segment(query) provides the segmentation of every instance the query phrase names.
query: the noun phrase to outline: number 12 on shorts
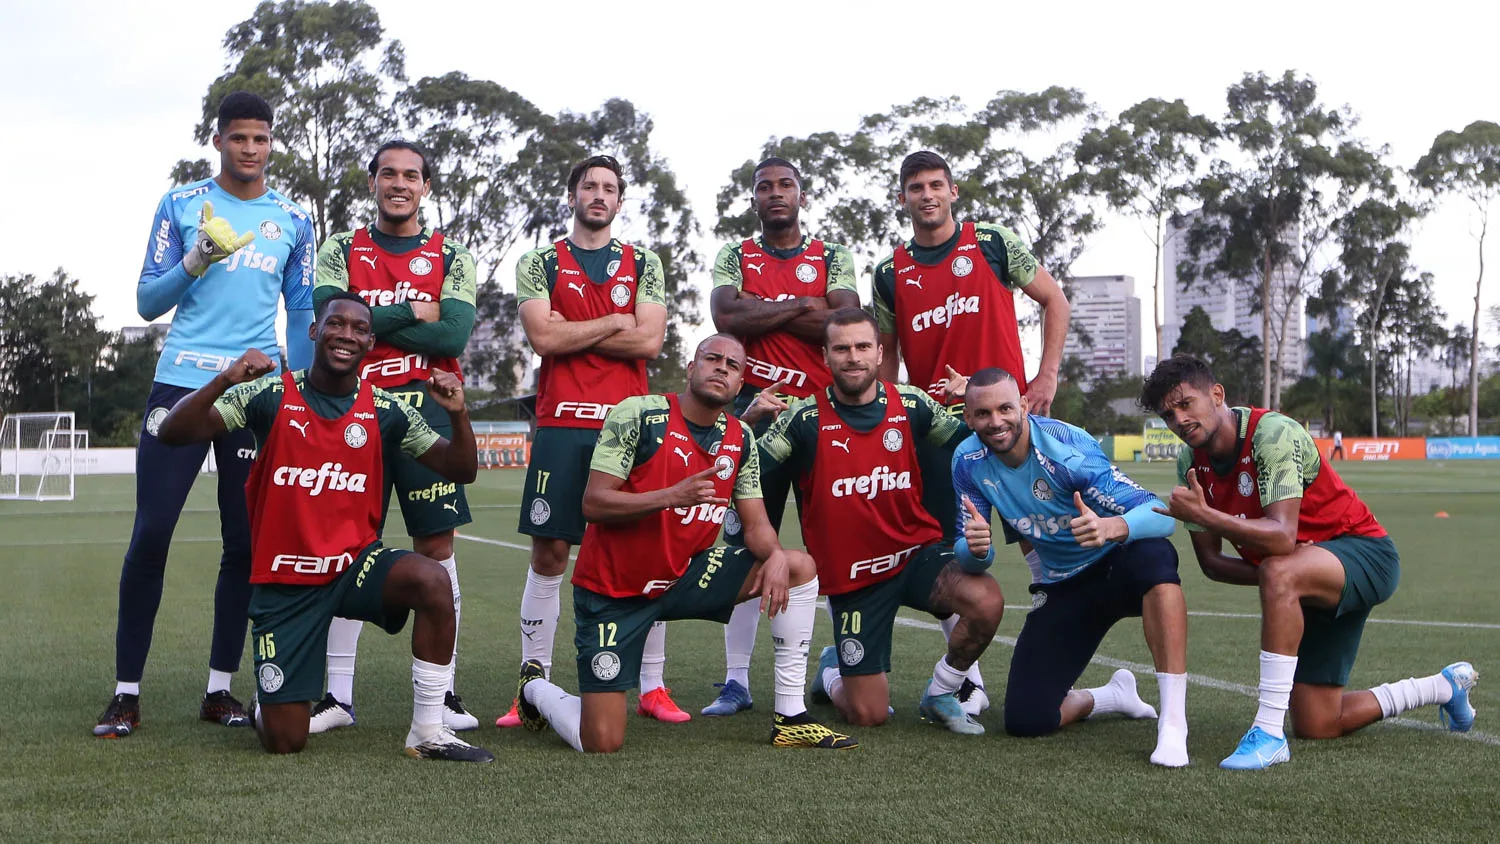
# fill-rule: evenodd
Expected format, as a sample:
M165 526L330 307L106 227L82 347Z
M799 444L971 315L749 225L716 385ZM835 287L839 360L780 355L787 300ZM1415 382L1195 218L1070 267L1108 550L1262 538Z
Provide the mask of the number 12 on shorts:
M616 644L617 624L613 622L608 623L601 623L597 625L598 629L599 643L599 647L614 647Z
M273 633L267 633L256 637L256 650L258 659L262 661L270 660L275 658L276 652Z

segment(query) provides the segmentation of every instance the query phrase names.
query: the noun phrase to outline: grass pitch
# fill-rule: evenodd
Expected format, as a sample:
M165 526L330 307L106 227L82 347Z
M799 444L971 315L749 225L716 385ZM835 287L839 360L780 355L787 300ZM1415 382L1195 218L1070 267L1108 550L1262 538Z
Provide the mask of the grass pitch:
M0 595L0 715L8 761L0 769L0 840L210 840L241 836L277 840L726 840L730 841L1119 840L1457 840L1489 837L1500 820L1500 724L1488 718L1500 667L1500 613L1495 610L1495 513L1500 511L1500 474L1488 463L1340 465L1393 535L1404 556L1401 588L1367 626L1351 689L1435 670L1467 658L1492 678L1474 694L1480 718L1468 737L1440 732L1432 707L1335 742L1293 742L1293 761L1265 772L1233 774L1216 768L1253 718L1258 624L1254 590L1212 584L1196 569L1183 530L1176 535L1190 612L1189 769L1170 771L1148 765L1155 724L1105 717L1036 741L1004 737L1000 713L1010 652L1027 605L1025 567L1012 553L995 569L1011 607L982 665L994 707L981 718L990 734L964 739L918 721L915 701L943 645L931 619L908 615L894 634L893 724L854 732L863 746L844 753L776 750L768 745L771 692L769 631L762 622L752 675L755 709L727 720L697 717L723 673L722 627L696 621L669 627L667 680L692 722L669 726L630 715L625 751L614 757L584 757L553 736L490 727L511 700L519 654L517 616L527 557L517 524L520 472L486 472L469 491L476 520L458 546L464 601L457 688L484 725L468 739L497 753L494 766L448 765L410 760L400 753L410 714L409 640L366 629L356 682L358 726L313 738L304 754L276 759L261 753L252 733L198 722L219 546L212 478L201 478L178 528L143 688L143 727L128 740L104 741L88 732L113 690L113 641L119 567L133 518L133 477L81 478L74 503L0 502L0 533L7 587ZM1122 621L1080 683L1098 685L1121 663L1137 669L1143 698L1155 703L1156 691L1139 625ZM576 690L569 590L565 589L554 680ZM1139 481L1162 493L1173 483L1170 465L1126 466ZM826 616L820 612L813 653L832 640ZM242 670L233 691L248 699L253 680ZM814 706L814 715L835 720L831 708Z

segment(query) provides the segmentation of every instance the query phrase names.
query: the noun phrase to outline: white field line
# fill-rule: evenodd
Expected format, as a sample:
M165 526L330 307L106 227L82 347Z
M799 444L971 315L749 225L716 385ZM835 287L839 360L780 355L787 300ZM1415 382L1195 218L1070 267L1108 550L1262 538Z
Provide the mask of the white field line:
M1231 692L1253 699L1259 697L1257 688L1199 674L1189 673L1186 678L1190 684L1218 690ZM1090 662L1116 669L1126 669L1137 674L1154 675L1155 669L1150 665L1096 655ZM1415 729L1449 732L1436 723L1398 717L1383 720L1381 723ZM1467 733L1451 733L1458 738L1500 747L1500 736L1472 730ZM898 616L895 621L898 625L919 629L941 631L941 626L937 623ZM993 641L1014 648L1017 642L1016 638L1005 636L996 636Z

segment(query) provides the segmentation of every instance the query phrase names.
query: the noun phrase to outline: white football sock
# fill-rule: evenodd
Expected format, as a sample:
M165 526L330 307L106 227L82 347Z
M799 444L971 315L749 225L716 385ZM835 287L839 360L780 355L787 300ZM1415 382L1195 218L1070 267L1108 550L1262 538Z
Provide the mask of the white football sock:
M978 659L965 671L965 677L976 686L982 687L984 685ZM955 613L946 618L939 621L946 641L950 639L952 631L960 619L959 614Z
M560 613L559 589L565 575L549 576L540 575L529 569L520 607L521 638L521 657L523 663L533 659L541 661L546 675L550 677L553 647Z
M774 661L775 713L785 716L796 716L806 711L804 696L809 650L815 618L818 581L816 576L806 583L788 589L788 603L787 608L770 620L774 646Z
M658 621L653 623L645 639L639 676L639 694L644 695L664 686L664 673L666 626L665 622Z
M1421 678L1409 678L1392 683L1387 683L1370 689L1379 703L1384 718L1390 718L1408 710L1428 705L1449 703L1452 696L1452 687L1447 679L1441 673Z
M1187 675L1156 672L1159 690L1160 720L1186 729L1187 723L1185 712L1185 698L1187 682Z
M353 706L353 691L357 646L363 627L363 621L335 617L331 621L328 632L326 658L327 690L338 701L347 706Z
M115 690L115 694L126 694L139 696L140 692L140 682L134 682L129 683L125 682L117 682Z
M206 693L210 694L221 691L229 692L233 674L225 672L210 669L209 675L206 688Z
M1182 767L1188 765L1187 740L1188 731L1185 710L1186 674L1172 674L1156 672L1159 687L1161 716L1158 720L1158 743L1149 760L1154 764L1169 767Z
M412 666L412 677L414 693L414 703L411 735L423 740L430 738L442 727L443 706L448 678L452 671L452 664L441 665L432 663L413 657Z
M932 679L928 687L928 694L935 696L956 693L965 678L965 673L954 668L949 664L946 654L935 663Z
M453 658L451 662L454 674L456 674L456 658L461 610L461 595L458 576L456 568L456 555L452 555L447 558L438 561L448 574L451 582L455 617L455 633ZM454 675L450 674L448 682L447 691L453 691L455 687L454 682Z
M841 689L843 684L842 677L838 668L834 666L822 670L822 680L825 691L830 698L835 698L836 693Z
M1112 676L1110 681L1103 686L1085 690L1094 698L1094 706L1088 717L1090 718L1101 715L1119 713L1135 719L1156 718L1157 714L1155 708L1144 702L1139 696L1135 677L1133 673L1126 669L1119 669Z
M555 732L577 751L583 752L580 735L581 715L581 699L564 691L559 687L546 680L533 680L525 685L524 692L527 701L537 708Z
M749 670L760 618L759 599L752 599L740 603L736 606L724 632L726 659L726 669L725 682L735 681L749 690Z
M1253 725L1276 738L1285 738L1284 724L1297 663L1297 657L1261 651L1259 657L1260 665L1259 704Z

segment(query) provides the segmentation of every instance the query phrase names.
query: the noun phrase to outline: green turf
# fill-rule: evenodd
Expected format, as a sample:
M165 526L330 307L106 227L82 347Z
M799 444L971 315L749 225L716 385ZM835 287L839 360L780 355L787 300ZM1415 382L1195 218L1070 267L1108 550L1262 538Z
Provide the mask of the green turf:
M1500 726L1486 720L1487 687L1478 688L1480 741L1413 726L1379 725L1340 742L1293 742L1293 762L1262 773L1231 774L1215 768L1254 716L1254 702L1237 691L1194 685L1189 690L1191 768L1168 772L1148 765L1155 724L1102 718L1039 741L1004 737L999 714L1010 650L998 642L982 662L995 708L981 717L991 734L963 739L917 721L915 701L942 644L917 616L895 632L892 726L855 732L863 747L846 753L775 750L767 744L771 698L769 629L762 623L752 681L757 708L734 718L665 725L631 716L625 751L614 757L584 758L552 735L496 730L490 725L510 702L519 650L516 617L527 557L523 551L472 542L459 543L464 603L458 688L485 726L471 737L498 755L490 767L410 761L399 752L411 712L408 643L368 628L362 640L357 687L358 727L315 738L299 756L274 759L260 752L252 734L195 720L204 677L218 534L211 479L201 479L179 528L143 692L144 727L126 741L95 740L88 732L111 692L116 583L132 520L133 478L81 478L75 503L0 502L0 540L8 586L0 595L0 681L6 764L0 770L0 841L83 839L123 841L249 837L277 840L1047 840L1459 840L1493 835L1500 776ZM1495 611L1493 526L1500 507L1500 477L1489 463L1346 465L1345 475L1391 531L1404 553L1402 586L1377 619L1479 623L1481 628L1370 624L1351 686L1433 672L1456 658L1500 667L1500 614ZM1254 685L1257 624L1253 618L1196 616L1191 622L1189 670L1231 684ZM678 703L693 713L711 700L722 671L721 627L689 621L669 630L667 677ZM519 472L488 472L471 491L477 536L515 544ZM1188 561L1183 570L1190 611L1251 614L1257 610L1253 591L1211 584ZM1102 657L1149 664L1138 624L1121 623L1101 648ZM570 612L565 599L554 680L576 689ZM997 572L1011 604L1026 604L1024 565L1008 556ZM1159 492L1171 484L1170 466L1126 467ZM1010 609L999 635L1016 636L1025 611ZM1102 683L1112 669L1092 665L1081 682ZM1436 711L1411 712L1412 721L1435 726ZM1139 677L1144 698L1156 700L1150 673ZM815 644L832 641L822 613ZM251 683L244 673L234 691L247 697Z

